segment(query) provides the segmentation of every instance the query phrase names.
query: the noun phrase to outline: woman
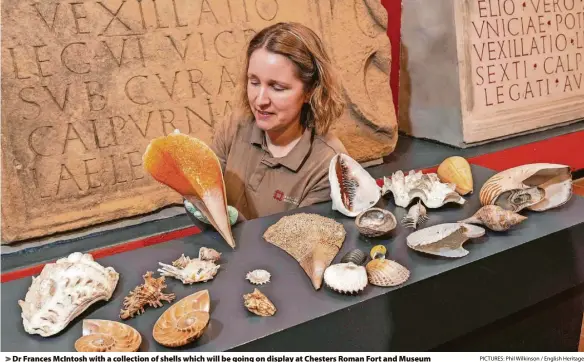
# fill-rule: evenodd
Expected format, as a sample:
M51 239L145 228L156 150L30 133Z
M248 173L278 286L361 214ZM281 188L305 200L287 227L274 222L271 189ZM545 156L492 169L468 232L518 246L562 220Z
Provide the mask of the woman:
M341 86L319 37L310 29L298 23L279 23L264 29L253 37L248 45L235 106L230 120L217 126L211 147L221 162L226 188L228 204L237 209L244 218L250 219L330 200L328 169L331 158L337 153L346 151L340 141L328 132L331 125L344 112L344 100Z

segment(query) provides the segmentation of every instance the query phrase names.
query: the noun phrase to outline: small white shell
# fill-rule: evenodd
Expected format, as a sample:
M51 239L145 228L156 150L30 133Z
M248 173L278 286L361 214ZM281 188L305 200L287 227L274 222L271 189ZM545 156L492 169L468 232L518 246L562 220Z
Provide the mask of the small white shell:
M260 285L268 283L270 280L271 275L268 271L260 269L258 269L247 273L246 278L251 283L255 285Z
M180 280L185 284L191 284L199 282L205 282L214 278L217 273L220 266L211 261L207 261L196 258L197 259L191 259L183 255L172 263L176 265L169 265L159 262L159 264L163 268L158 270L162 276L168 276L176 278Z
M341 263L332 265L327 268L324 273L324 281L327 286L337 292L345 294L351 294L360 292L365 288L368 282L366 268L363 266L359 266L351 262L346 263Z

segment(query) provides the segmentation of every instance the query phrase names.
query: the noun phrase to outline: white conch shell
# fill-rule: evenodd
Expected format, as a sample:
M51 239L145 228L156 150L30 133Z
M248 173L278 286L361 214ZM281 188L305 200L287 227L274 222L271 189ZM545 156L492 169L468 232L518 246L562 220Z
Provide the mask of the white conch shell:
M257 285L261 285L269 282L270 280L271 275L268 271L260 269L258 269L247 273L246 278L248 280L253 284Z
M453 258L466 256L469 252L461 246L470 238L476 238L484 235L486 231L482 228L474 225L463 223L444 223L425 228L414 232L407 236L407 245L411 248L418 251L430 254Z
M191 284L199 282L204 282L213 279L221 265L217 265L213 262L199 259L191 259L183 255L173 263L174 265L169 265L159 262L163 269L158 269L162 276L170 276L179 279L185 284Z
M364 290L368 283L366 268L363 266L357 265L351 262L346 263L340 263L329 266L324 273L324 281L327 286L337 292L345 294L353 294Z
M76 252L49 264L45 265L39 276L32 279L32 283L23 301L18 302L22 309L21 314L25 331L31 334L38 334L45 337L57 334L67 326L69 322L85 311L91 305L101 300L109 300L117 285L119 274L111 267L106 268L95 262L91 254L84 254Z
M380 189L375 180L361 165L349 156L340 152L332 158L329 165L329 179L331 190L332 209L336 210L349 217L354 217L363 211L372 207L378 202L381 197Z
M391 178L384 177L384 183L382 189L382 195L392 191L396 205L406 208L414 198L419 198L427 208L438 208L449 202L464 204L465 200L455 191L457 185L444 183L440 182L436 173L423 174L421 171L415 172L411 170L406 177L402 171L398 171L392 174Z
M544 163L534 163L511 168L494 175L485 182L480 191L479 197L482 205L494 204L510 211L518 212L525 208L535 211L543 211L563 205L572 197L572 179L570 167L565 165Z

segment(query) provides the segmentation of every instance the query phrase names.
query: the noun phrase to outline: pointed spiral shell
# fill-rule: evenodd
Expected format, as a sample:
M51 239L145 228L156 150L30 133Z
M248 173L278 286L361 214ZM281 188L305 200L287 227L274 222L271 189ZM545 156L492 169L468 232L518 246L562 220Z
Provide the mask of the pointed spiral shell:
M142 341L141 335L137 330L130 326L119 322L107 320L89 320L87 319L83 321L83 336L78 339L75 343L75 349L79 352L133 352L138 351Z

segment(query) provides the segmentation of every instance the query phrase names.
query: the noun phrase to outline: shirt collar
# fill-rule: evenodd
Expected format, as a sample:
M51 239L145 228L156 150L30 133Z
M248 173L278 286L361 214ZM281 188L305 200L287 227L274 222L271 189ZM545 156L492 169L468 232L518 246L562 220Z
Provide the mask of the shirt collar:
M311 149L312 139L312 129L307 128L304 132L301 138L291 151L285 156L280 158L268 157L266 161L267 161L274 166L280 164L297 173L297 171L308 156ZM253 122L252 130L250 138L250 143L260 146L264 151L270 155L264 136L265 132L256 126L255 122Z

